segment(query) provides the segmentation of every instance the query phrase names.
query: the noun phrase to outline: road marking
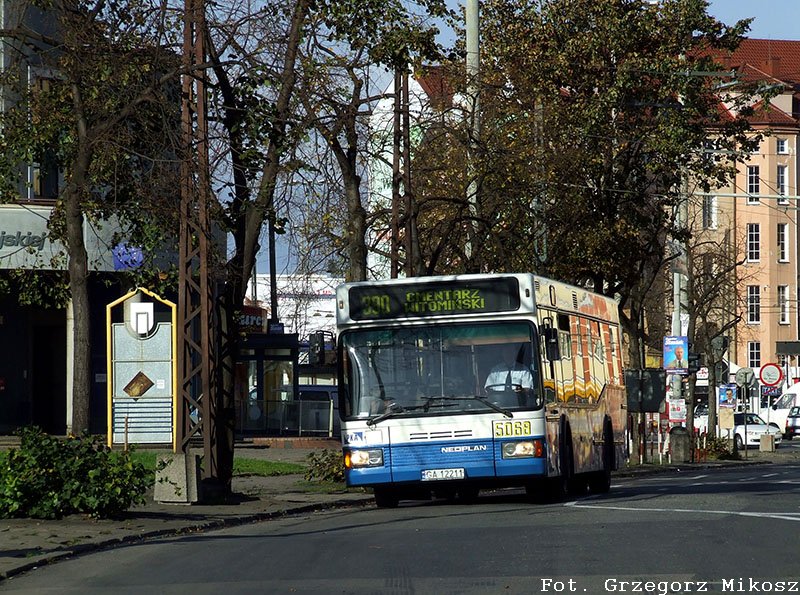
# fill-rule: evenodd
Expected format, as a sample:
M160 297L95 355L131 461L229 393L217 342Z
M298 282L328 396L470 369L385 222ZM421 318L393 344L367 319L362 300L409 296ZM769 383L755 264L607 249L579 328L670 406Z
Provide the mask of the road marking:
M577 508L587 508L626 511L641 512L652 512L663 513L667 512L690 513L695 513L719 515L728 515L759 518L770 518L778 520L784 520L800 522L800 513L796 512L777 513L761 512L748 512L725 510L682 509L680 508L646 508L608 505L599 505L587 504L574 501L565 503L565 506Z
M687 481L704 479L711 476L707 474L700 474L702 475L690 476L686 476L678 475L667 477L652 477L632 478L635 479L639 479L642 481L659 482L682 481Z

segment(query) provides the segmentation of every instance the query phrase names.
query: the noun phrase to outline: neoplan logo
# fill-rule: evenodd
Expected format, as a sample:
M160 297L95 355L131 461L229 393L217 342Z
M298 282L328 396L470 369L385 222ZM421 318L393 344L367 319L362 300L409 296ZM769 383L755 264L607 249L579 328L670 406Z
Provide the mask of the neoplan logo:
M487 445L463 445L465 446L460 446L442 447L440 451L444 454L454 453L486 451L488 449Z

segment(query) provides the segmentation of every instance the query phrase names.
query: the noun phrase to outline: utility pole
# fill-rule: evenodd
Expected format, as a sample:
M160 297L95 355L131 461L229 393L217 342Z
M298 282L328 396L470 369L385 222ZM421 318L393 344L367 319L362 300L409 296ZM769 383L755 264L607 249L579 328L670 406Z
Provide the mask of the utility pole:
M405 240L405 250L406 256L405 271L408 278L422 273L422 257L420 253L417 232L416 199L414 195L412 184L411 157L410 118L409 73L405 69L401 76L402 86L402 158L403 162L402 179L404 200Z
M399 274L399 236L401 169L400 167L401 153L402 99L401 89L402 83L402 76L399 66L396 65L394 75L394 101L393 124L393 146L392 179L391 218L390 243L390 278L397 278Z
M467 199L469 215L468 240L465 246L465 253L468 259L472 258L475 243L477 238L478 196L478 184L476 164L481 130L480 103L480 63L479 0L466 0L466 63L469 137L467 156Z
M671 332L673 336L683 336L682 321L684 313L684 304L688 304L688 280L684 278L684 272L689 273L685 268L689 266L688 259L686 241L676 239L674 244L679 254L673 268L673 306ZM688 219L688 181L687 172L684 171L680 181L681 186L677 206L675 227L679 239L685 232ZM679 399L682 395L682 376L675 374L672 378L672 399Z

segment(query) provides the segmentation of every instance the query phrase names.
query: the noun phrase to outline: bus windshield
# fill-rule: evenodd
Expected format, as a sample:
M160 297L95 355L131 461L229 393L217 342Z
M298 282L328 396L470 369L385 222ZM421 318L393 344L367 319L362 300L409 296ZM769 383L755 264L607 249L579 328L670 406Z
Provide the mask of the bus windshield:
M378 421L391 417L422 416L496 412L512 417L514 411L537 409L542 406L540 377L537 356L539 352L537 334L533 324L526 322L420 325L378 329L348 330L342 334L342 379L345 418ZM505 372L498 371L503 364Z

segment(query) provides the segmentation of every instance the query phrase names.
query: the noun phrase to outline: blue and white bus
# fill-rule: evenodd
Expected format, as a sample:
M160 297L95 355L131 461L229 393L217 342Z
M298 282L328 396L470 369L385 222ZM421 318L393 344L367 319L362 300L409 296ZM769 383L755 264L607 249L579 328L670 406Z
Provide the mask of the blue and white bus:
M617 302L581 288L529 274L485 274L400 279L342 284L337 288L338 376L347 485L373 487L377 506L394 508L400 500L440 496L471 501L483 487L523 486L532 498L559 496L580 488L601 492L609 490L611 471L625 459L627 418ZM494 374L502 352L513 353L514 374Z

